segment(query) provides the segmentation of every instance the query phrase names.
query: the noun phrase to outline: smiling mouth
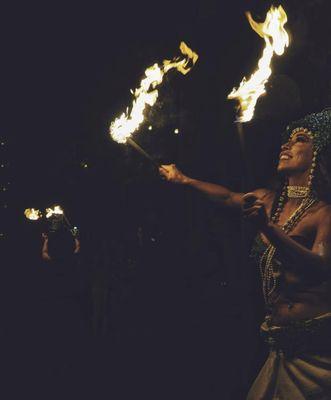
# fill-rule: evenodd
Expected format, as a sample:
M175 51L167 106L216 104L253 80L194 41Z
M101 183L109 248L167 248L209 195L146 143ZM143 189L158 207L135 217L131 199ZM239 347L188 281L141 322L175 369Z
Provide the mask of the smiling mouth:
M281 155L280 158L280 160L289 160L291 157L288 155Z

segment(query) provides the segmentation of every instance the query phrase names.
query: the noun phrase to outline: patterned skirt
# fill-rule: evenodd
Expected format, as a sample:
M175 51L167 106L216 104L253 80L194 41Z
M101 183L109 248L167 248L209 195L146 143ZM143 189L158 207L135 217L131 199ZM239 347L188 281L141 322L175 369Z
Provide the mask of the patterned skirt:
M261 334L270 347L270 353L265 363L253 384L248 394L247 400L331 400L331 312L306 320L296 321L286 326L274 326L267 319L261 326Z

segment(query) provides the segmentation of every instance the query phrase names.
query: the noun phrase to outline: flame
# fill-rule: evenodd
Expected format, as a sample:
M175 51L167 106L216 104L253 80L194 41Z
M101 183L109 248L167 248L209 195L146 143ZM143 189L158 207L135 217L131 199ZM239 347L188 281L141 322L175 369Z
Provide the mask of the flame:
M265 46L263 54L258 63L258 68L251 76L249 80L244 77L238 88L233 88L232 92L228 95L228 99L239 99L241 114L236 121L241 122L247 122L252 119L257 101L260 96L266 92L265 87L272 72L270 65L274 53L280 56L284 53L285 49L289 44L289 37L284 27L287 20L287 15L281 5L277 8L271 6L263 23L256 23L249 12L245 13L253 30L261 36L265 41Z
M57 205L52 209L53 208L47 208L46 211L46 218L49 218L54 215L63 215L63 211L61 207Z
M42 216L41 212L39 210L32 208L27 208L29 209L25 209L24 214L25 215L27 219L32 220L37 220L41 218Z
M125 143L128 138L137 130L144 120L144 112L146 105L153 106L158 98L158 90L155 88L162 83L164 75L170 70L175 68L178 71L185 75L189 72L198 59L198 55L193 51L183 42L180 43L180 51L186 57L182 59L178 57L172 60L164 60L161 66L156 63L145 70L145 76L140 83L140 87L132 91L131 91L135 98L131 107L131 110L127 109L122 115L114 120L110 126L110 134L114 140L120 143Z

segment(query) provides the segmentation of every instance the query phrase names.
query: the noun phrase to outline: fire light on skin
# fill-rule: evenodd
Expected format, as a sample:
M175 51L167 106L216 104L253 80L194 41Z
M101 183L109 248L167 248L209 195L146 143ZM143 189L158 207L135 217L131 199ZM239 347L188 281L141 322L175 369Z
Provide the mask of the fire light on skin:
M240 116L237 118L237 122L249 122L253 117L256 104L259 97L266 92L265 86L272 72L271 66L271 62L274 54L282 55L289 44L289 37L284 27L287 21L287 15L281 5L277 8L271 6L263 23L256 23L249 12L245 13L253 30L261 36L265 42L265 46L263 54L258 63L258 68L251 76L248 80L244 77L238 88L233 88L232 92L228 95L228 99L239 99Z
M24 214L25 215L27 219L32 220L37 220L41 218L42 218L42 216L41 212L37 209L31 208L27 208L29 209L25 209Z
M112 138L119 143L126 143L131 136L140 126L144 120L144 113L146 105L153 106L158 98L158 90L156 89L162 82L165 74L172 69L175 69L185 75L189 72L198 59L198 55L194 52L183 42L181 42L180 47L181 52L185 58L176 57L174 60L164 60L161 66L156 63L145 70L145 76L140 83L140 87L132 91L134 98L131 108L126 110L123 114L112 122L109 129Z
M46 211L46 218L50 218L53 215L63 215L64 213L61 207L57 205L52 209L53 208L47 208Z

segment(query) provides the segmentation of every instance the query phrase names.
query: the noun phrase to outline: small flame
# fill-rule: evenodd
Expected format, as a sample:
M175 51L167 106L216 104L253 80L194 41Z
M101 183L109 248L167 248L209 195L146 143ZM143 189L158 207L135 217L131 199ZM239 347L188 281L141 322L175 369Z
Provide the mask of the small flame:
M181 42L180 49L185 58L181 59L178 57L171 61L169 60L164 60L161 67L157 63L146 69L145 76L140 83L140 87L132 91L134 98L131 110L127 109L122 115L114 120L110 126L110 134L114 140L120 143L125 143L128 138L137 130L144 120L144 112L146 105L153 106L158 98L158 90L155 88L162 83L164 75L170 70L174 68L185 75L189 72L198 59L198 55L193 51L183 42Z
M49 218L54 215L63 215L63 211L61 207L57 205L52 209L53 208L47 208L46 211L46 218Z
M43 217L40 211L36 209L32 208L27 208L29 209L25 209L24 214L25 215L27 219L32 220L37 220Z
M259 97L266 92L265 87L272 72L270 65L274 53L280 56L284 53L285 49L289 44L289 37L284 27L287 21L287 15L281 5L277 8L271 6L263 23L256 23L249 12L245 13L253 30L261 36L265 41L265 46L263 54L258 63L258 68L251 76L249 80L244 77L238 88L233 88L232 92L228 95L228 99L239 99L241 114L238 118L238 122L247 122L251 120L254 115L255 106Z

